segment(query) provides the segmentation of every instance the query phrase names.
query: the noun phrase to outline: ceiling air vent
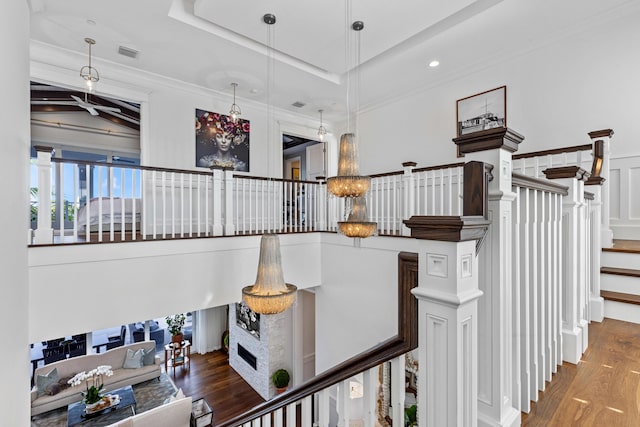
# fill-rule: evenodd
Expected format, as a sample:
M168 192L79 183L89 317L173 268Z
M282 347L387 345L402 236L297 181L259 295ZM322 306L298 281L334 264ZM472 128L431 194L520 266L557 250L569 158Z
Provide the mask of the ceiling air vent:
M132 58L136 58L139 52L139 51L136 50L128 47L123 46L119 46L118 51L119 54Z
M306 104L302 102L298 101L297 101L292 104L292 106L293 106L297 108L301 108L305 106Z

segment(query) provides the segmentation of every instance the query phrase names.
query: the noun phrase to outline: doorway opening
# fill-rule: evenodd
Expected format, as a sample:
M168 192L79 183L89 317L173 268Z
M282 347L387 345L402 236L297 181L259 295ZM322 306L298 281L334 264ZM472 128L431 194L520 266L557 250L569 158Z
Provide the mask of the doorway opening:
M315 181L318 176L326 176L325 171L325 148L323 143L315 140L283 133L282 139L283 149L283 168L282 175L284 179Z

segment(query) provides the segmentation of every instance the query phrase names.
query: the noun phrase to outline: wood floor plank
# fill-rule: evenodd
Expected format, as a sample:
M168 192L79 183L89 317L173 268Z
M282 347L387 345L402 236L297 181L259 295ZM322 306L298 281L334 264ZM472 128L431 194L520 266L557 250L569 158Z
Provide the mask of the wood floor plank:
M606 319L602 322L589 324L589 347L578 365L564 363L553 376L553 381L547 384L545 392L540 393L538 402L532 404L531 413L522 415L522 425L528 427L568 427L640 427L640 325L611 319ZM265 401L228 365L227 355L219 350L203 355L193 354L190 370L177 369L174 383L195 399L204 397L213 408L213 427Z
M531 413L522 415L522 426L539 426L562 427L568 426L601 427L629 427L640 426L640 325L611 319L605 319L602 323L590 323L589 328L589 347L578 365L564 363L545 392L540 394L541 399L533 405Z
M221 351L214 351L203 355L193 354L191 360L191 365L189 370L178 367L174 379L172 371L169 373L177 387L182 388L183 392L194 399L204 398L212 407L213 415L213 426L231 418L256 406L264 401L256 391L248 384L229 366L227 354Z

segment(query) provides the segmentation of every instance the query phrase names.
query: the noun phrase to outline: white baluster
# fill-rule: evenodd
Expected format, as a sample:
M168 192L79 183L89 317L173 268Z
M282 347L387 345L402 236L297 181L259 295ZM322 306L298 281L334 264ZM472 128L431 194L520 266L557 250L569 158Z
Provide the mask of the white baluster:
M79 169L77 163L73 165L73 207L74 211L73 232L73 242L78 242L78 216L80 207L79 192Z
M103 184L102 175L103 167L98 165L98 181L97 185L98 193L98 242L102 242L103 224L103 209L102 202Z
M126 218L125 211L126 213L125 204L125 196L124 192L125 186L125 169L120 167L120 180L121 184L120 189L121 213L121 241L124 241L126 237Z
M330 410L329 401L330 401L329 388L325 388L318 393L318 427L329 427Z

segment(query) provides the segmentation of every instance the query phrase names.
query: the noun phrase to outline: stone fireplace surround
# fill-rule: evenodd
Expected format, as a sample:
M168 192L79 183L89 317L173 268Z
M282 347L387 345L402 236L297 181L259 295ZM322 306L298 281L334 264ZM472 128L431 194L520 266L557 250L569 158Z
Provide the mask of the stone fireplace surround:
M260 335L259 339L237 325L236 320L236 312L234 304L229 306L229 364L266 401L275 395L275 389L271 382L271 374L276 370L282 368L287 369L291 375L293 366L292 355L292 309L276 315L260 315ZM238 343L256 358L256 370L238 355Z

